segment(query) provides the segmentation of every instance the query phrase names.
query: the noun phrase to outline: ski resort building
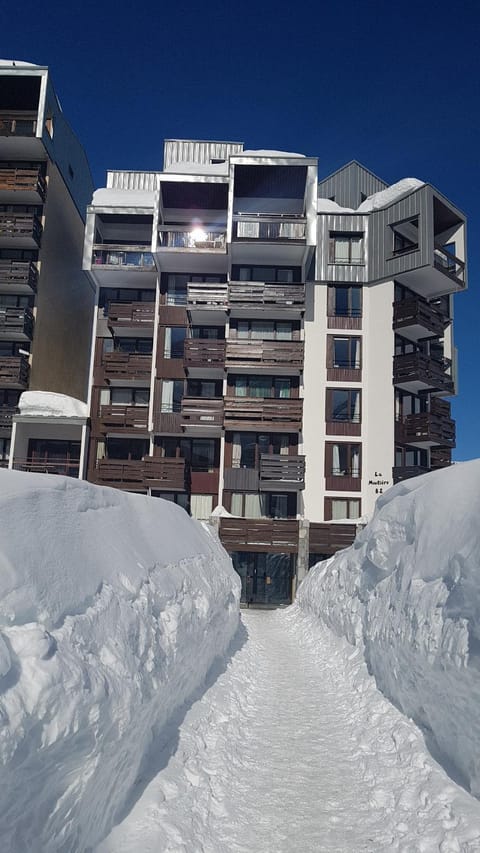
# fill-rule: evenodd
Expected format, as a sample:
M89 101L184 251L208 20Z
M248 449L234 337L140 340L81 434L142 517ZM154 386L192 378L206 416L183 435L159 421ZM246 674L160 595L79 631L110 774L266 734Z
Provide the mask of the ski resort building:
M466 287L464 215L432 186L410 178L390 186L355 161L319 181L317 159L287 152L244 150L242 143L166 140L163 172L109 171L106 188L96 191L87 214L84 265L97 286L89 403L91 421L87 474L89 481L173 500L200 520L216 515L220 536L242 578L244 601L265 604L286 603L311 562L351 543L361 518L369 515L379 494L394 482L449 464L456 437L448 397L455 393L456 359L452 336L452 296Z
M16 431L19 395L28 389L41 389L87 399L91 325L96 291L88 274L81 267L86 205L91 200L92 180L84 151L65 119L53 88L47 68L22 62L0 61L0 467L13 466L20 469L50 471L78 475L80 468L81 428L63 423L61 431L46 426L45 419L26 419L17 435L15 461L10 451L12 429Z

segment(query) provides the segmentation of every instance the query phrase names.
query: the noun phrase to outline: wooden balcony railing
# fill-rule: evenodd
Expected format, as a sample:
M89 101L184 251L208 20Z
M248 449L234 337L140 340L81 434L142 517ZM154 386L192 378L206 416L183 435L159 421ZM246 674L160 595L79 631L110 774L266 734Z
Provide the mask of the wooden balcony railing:
M93 246L92 266L107 266L124 268L125 267L135 269L155 271L155 267L153 255L149 248L144 245L131 245L127 246L119 244L97 244Z
M12 168L13 169L0 168L0 191L11 191L20 192L24 191L36 193L42 201L45 199L46 191L46 182L40 170L36 169ZM21 196L18 201L21 202Z
M304 341L241 340L228 339L226 348L225 363L226 367L233 369L256 366L261 367L280 367L284 369L294 369L299 371L303 369L304 357Z
M28 359L24 356L8 356L4 357L0 357L0 387L8 386L25 389L28 385L29 377L29 366Z
M119 486L130 488L148 488L163 489L169 491L185 491L188 486L189 469L184 459L177 458L147 457L142 460L122 460L104 459L98 461L95 471L96 482L106 485Z
M286 491L297 491L305 488L305 456L293 456L278 454L260 454L260 460L259 477L260 489L264 491L269 491L273 489L278 489Z
M34 458L28 458L23 460L14 459L13 466L14 469L34 473L44 473L79 478L79 460L73 460L65 458L61 458L53 460L49 458L45 461Z
M32 137L36 135L37 123L37 118L36 114L24 114L24 115L12 113L0 113L0 136L27 136Z
M8 292L10 289L13 293L18 288L28 288L32 291L36 293L38 280L38 270L34 263L29 261L4 260L0 260L0 290Z
M224 397L225 411L224 420L226 429L253 429L261 431L286 432L300 432L302 427L303 399L292 399L233 397Z
M394 384L403 385L413 383L420 383L426 387L436 390L447 392L453 391L454 385L452 377L446 371L451 368L451 363L447 358L440 362L418 352L409 354L394 356L393 377Z
M34 320L32 311L28 308L24 308L6 307L0 306L0 336L8 336L14 339L18 336L22 336L27 338L32 339L33 333Z
M20 243L22 239L29 238L33 240L39 245L41 240L42 232L42 226L38 217L33 214L0 213L0 239L6 237L18 239Z
M439 447L432 447L430 453L430 461L431 469L434 470L450 466L452 464L451 459L451 447L437 446Z
M247 309L272 307L283 310L291 310L295 308L302 312L305 306L305 285L275 284L252 282L232 282L229 286L229 299L230 309L243 308Z
M431 412L412 414L404 417L403 421L396 424L396 440L401 443L409 444L426 443L431 443L453 447L455 446L455 422L450 418Z
M107 320L109 326L130 327L153 327L155 315L155 302L132 302L130 303L109 303L108 309Z
M181 418L182 428L187 429L190 427L211 427L220 428L223 426L224 408L223 398L216 399L197 397L183 397L181 404Z
M309 530L309 549L310 553L320 554L325 555L334 554L338 551L350 546L354 541L356 534L356 524L332 524L310 523Z
M419 297L414 297L393 303L393 329L398 329L407 328L413 326L418 326L436 336L442 336L446 326L450 322L450 318L438 311L427 302ZM421 337L427 336L422 333Z
M271 549L281 552L296 552L298 548L298 537L299 525L297 520L283 519L269 519L221 518L219 532L222 543L228 551L248 550L255 551Z
M419 466L394 466L393 469L393 480L394 484L429 472L431 470L427 467Z
M285 242L304 242L306 238L306 219L302 218L281 218L265 215L256 217L248 216L238 216L234 218L233 229L233 238L237 240L247 240Z
M152 356L148 355L115 351L115 352L104 354L102 364L104 375L106 380L133 380L150 381L152 365Z
M101 432L111 432L119 430L123 432L141 430L148 431L148 419L149 411L148 406L133 406L105 405L100 407L100 416L95 420L95 424Z
M225 340L187 338L184 342L184 364L185 368L223 368L225 364Z
M11 428L12 424L13 416L19 412L18 407L0 406L0 428L7 429Z
M442 245L434 243L434 267L444 273L454 280L463 287L465 286L465 262L447 251Z
M215 283L189 283L187 286L187 305L189 309L195 308L197 309L202 308L212 310L226 311L228 307L228 295L229 289L227 284Z

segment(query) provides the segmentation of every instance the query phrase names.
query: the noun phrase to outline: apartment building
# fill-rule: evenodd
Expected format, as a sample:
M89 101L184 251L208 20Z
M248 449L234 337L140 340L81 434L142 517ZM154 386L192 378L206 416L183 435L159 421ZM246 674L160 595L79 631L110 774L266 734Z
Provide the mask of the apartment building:
M455 393L455 353L452 336L452 295L466 287L464 215L432 186L411 178L389 186L355 161L319 181L317 159L287 152L244 150L243 143L166 140L163 172L108 172L107 187L96 191L87 213L84 265L97 286L89 401L91 424L87 476L89 481L172 500L201 520L215 516L220 535L242 579L244 601L270 605L287 603L311 563L350 543L362 518L371 514L377 496L396 481L450 464L456 435L447 398Z
M82 147L66 121L53 88L47 68L23 62L0 60L0 466L14 465L10 450L12 431L16 431L19 395L27 389L41 389L87 399L91 326L96 290L89 276L81 269L86 205L90 202L93 187L88 163ZM40 419L25 419L17 436L15 467L78 474L80 462L81 433L64 429L58 435ZM59 470L56 460L67 461Z

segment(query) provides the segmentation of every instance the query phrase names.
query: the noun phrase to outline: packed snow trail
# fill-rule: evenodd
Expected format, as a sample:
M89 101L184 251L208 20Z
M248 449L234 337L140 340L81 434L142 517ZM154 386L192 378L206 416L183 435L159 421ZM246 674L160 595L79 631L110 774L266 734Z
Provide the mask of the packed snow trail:
M131 810L97 849L97 853L241 853L383 853L394 851L401 853L480 853L480 803L455 784L428 753L419 729L383 698L367 672L360 653L294 606L286 611L244 613L228 664L215 678L202 697L173 722L166 738L151 751L151 762L137 788Z

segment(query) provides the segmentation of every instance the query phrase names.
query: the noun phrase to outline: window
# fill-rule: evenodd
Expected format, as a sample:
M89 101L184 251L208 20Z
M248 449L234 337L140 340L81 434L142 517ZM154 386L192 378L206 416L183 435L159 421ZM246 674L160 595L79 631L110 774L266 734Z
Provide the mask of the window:
M150 338L119 338L105 338L103 341L103 352L106 353L115 351L133 354L142 354L151 355L153 348L153 340Z
M185 511L189 512L189 495L185 493L168 492L164 492L153 490L152 489L151 494L152 497L160 498L174 503L182 507Z
M327 404L326 421L361 423L361 391L353 389L327 389Z
M347 337L333 337L333 368L360 369L361 365L361 339L358 337L349 336Z
M276 283L292 283L301 281L301 267L279 267L257 266L233 266L231 277L232 281L246 281Z
M231 498L231 514L235 516L250 518L289 518L296 516L297 506L297 496L293 493L232 493Z
M362 287L354 285L336 285L329 287L328 300L329 298L328 312L329 316L344 317L353 317L358 318L362 316Z
M214 439L180 439L179 443L180 451L180 456L188 461L193 472L212 472L219 464L219 441Z
M395 460L396 467L415 467L428 468L429 466L428 451L423 449L396 447Z
M2 293L0 296L0 307L34 308L34 296L19 295L6 293Z
M363 256L363 233L350 233L330 232L329 249L329 263L334 264L349 264L356 265L364 263Z
M184 380L162 380L161 413L166 413L179 412L181 407L181 403L184 393Z
M346 519L351 520L357 520L361 514L361 503L360 499L354 498L335 498L325 498L325 520L342 520Z
M294 386L294 380L288 377L256 376L252 375L238 375L233 377L234 396L239 397L253 397L289 399L292 395L292 390Z
M141 460L148 455L150 443L148 439L112 438L106 438L106 454L108 459L133 460Z
M340 477L361 478L360 452L361 444L352 444L344 442L338 443L326 443L326 472L327 476Z
M128 406L149 406L150 391L147 387L142 389L136 388L111 388L110 393L110 401L111 405Z
M6 463L8 463L10 451L10 438L0 438L0 467L6 467Z
M107 309L106 314L108 311L108 306L110 302L119 303L146 302L155 303L155 291L151 289L111 288L101 287L99 295L99 307Z
M16 356L16 357L24 355L28 356L29 346L30 348L30 342L26 341L16 342L8 341L4 341L0 340L0 357Z
M411 219L390 225L393 236L393 245L392 250L394 255L402 254L419 249L419 218L416 217Z
M187 379L187 396L192 397L215 398L222 397L222 380L217 381L198 379Z
M186 336L186 328L182 326L180 327L164 327L164 358L169 359L173 358L182 359L184 354L184 343Z
M201 520L210 518L213 508L213 495L198 495L192 494L190 500L190 507L191 515L193 518Z
M232 468L250 468L254 469L258 467L261 454L277 454L288 455L290 444L290 435L278 433L271 434L267 433L243 432L235 432L227 437L227 442L231 443L232 455ZM295 436L293 437L292 444L296 444Z
M233 320L231 324L231 332L236 333L237 339L268 340L274 340L293 341L294 329L299 332L299 324L290 321L258 320Z
M197 339L204 339L213 340L224 339L224 329L218 326L191 326L191 337Z
M179 274L168 274L166 277L166 284L162 281L162 292L166 292L166 305L186 305L187 301L187 286L189 282L194 283L220 283L226 280L226 276L207 274L201 275L190 273L183 273Z

